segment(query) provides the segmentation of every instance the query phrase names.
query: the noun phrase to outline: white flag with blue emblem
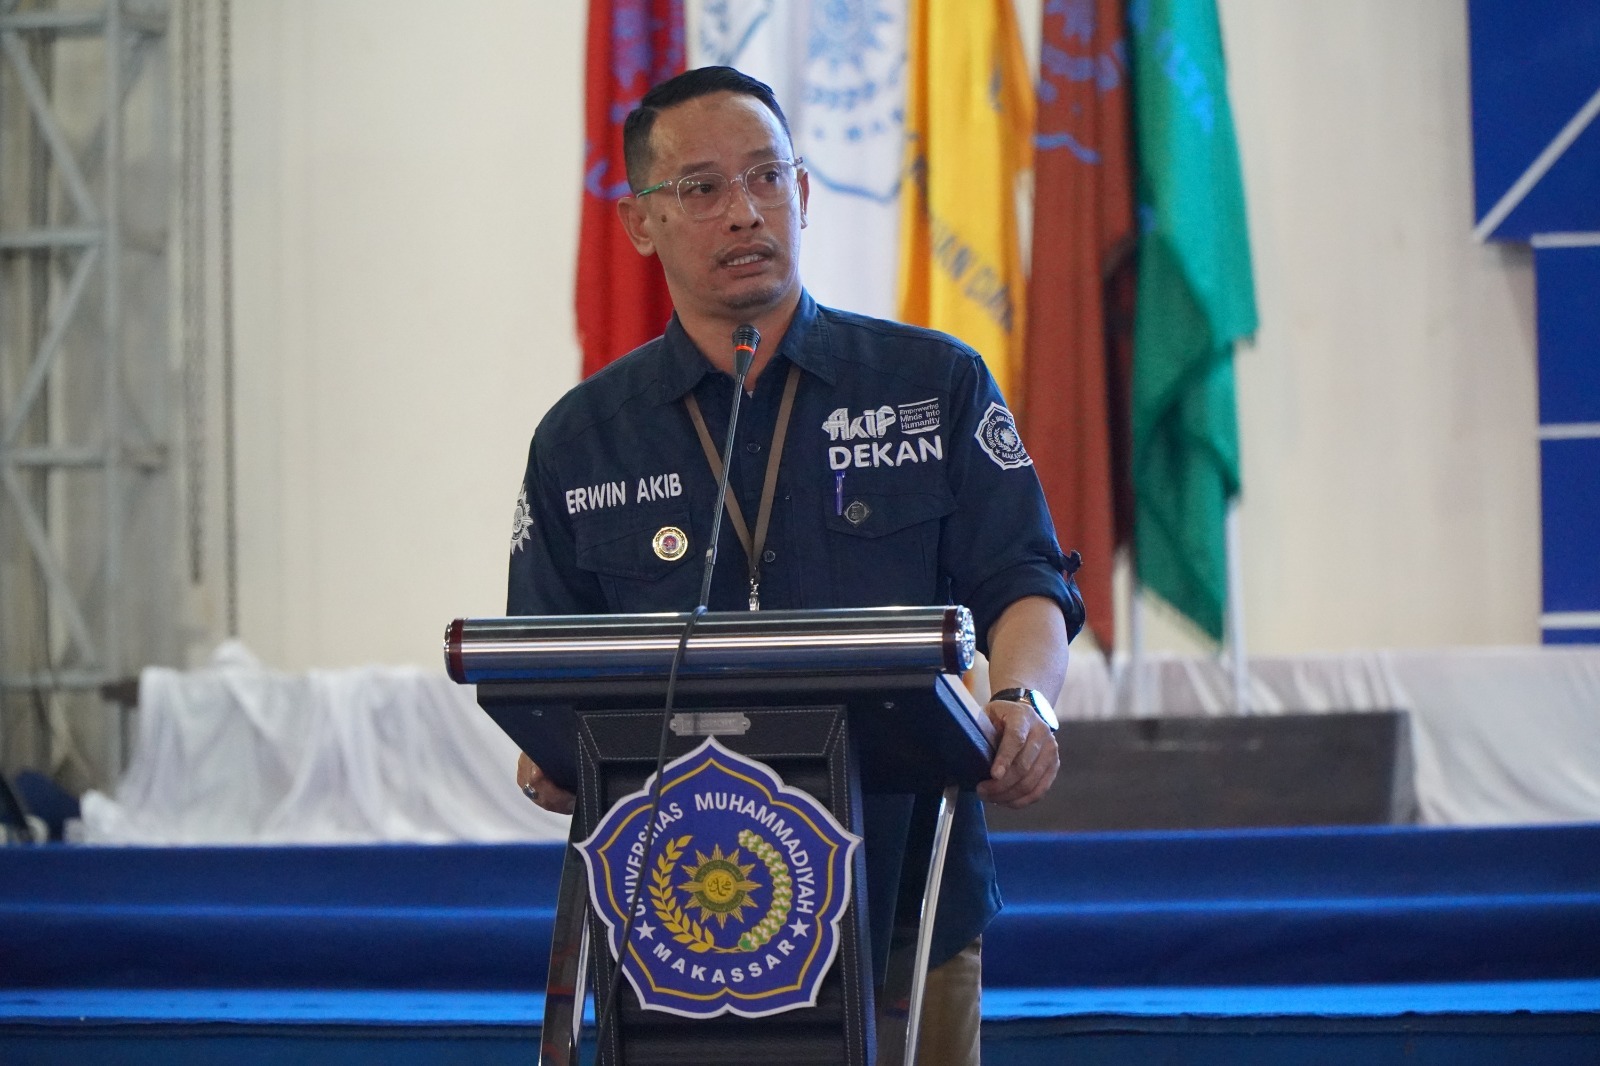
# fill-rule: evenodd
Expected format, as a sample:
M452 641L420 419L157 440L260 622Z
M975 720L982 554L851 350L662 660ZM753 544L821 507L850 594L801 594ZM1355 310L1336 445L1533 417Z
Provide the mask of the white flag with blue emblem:
M788 118L796 148L812 178L807 230L802 240L801 275L811 294L823 304L884 318L895 316L906 69L906 0L690 0L687 9L689 66L730 65L771 85Z

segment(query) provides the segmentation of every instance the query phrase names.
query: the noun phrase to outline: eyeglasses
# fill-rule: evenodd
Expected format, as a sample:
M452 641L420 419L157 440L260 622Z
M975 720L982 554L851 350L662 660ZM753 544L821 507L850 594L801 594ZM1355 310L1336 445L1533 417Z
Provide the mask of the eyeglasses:
M720 217L728 208L732 186L736 183L742 186L746 194L758 207L771 208L783 206L795 197L802 160L798 158L792 161L774 160L758 164L731 179L716 173L695 174L660 182L634 194L639 198L675 185L680 208L691 221L702 221Z

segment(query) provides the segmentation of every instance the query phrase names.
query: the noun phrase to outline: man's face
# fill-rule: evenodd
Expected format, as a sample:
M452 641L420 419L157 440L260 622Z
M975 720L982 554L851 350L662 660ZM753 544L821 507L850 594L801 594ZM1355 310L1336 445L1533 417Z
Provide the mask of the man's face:
M624 198L618 211L638 251L659 257L678 313L739 321L753 319L799 295L798 250L809 184L802 173L797 197L778 207L759 208L735 183L724 215L695 222L680 210L676 189L670 186L641 198ZM732 179L760 162L793 159L792 147L776 117L757 98L723 91L684 102L658 114L651 133L652 161L646 184L711 172Z

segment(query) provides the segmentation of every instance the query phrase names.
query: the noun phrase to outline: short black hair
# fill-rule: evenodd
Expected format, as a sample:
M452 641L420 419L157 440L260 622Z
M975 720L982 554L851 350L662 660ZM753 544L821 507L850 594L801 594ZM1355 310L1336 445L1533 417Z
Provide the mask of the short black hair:
M623 129L624 152L628 181L634 192L644 186L647 172L653 161L650 139L655 120L660 112L693 99L719 92L733 92L756 98L774 114L792 144L792 136L785 116L770 86L729 66L709 66L689 70L651 88L626 118Z

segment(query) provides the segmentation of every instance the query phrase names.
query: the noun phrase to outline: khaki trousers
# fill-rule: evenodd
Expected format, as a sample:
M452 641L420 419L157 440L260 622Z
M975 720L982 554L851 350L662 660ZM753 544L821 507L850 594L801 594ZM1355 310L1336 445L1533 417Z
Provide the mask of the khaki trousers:
M929 971L925 987L916 1061L917 1066L980 1066L981 980L981 937L969 944L951 959ZM885 1040L891 1033L903 1035L903 1026L884 1027L884 1012L879 1011L879 1064L901 1064L903 1045L887 1046L894 1039Z

